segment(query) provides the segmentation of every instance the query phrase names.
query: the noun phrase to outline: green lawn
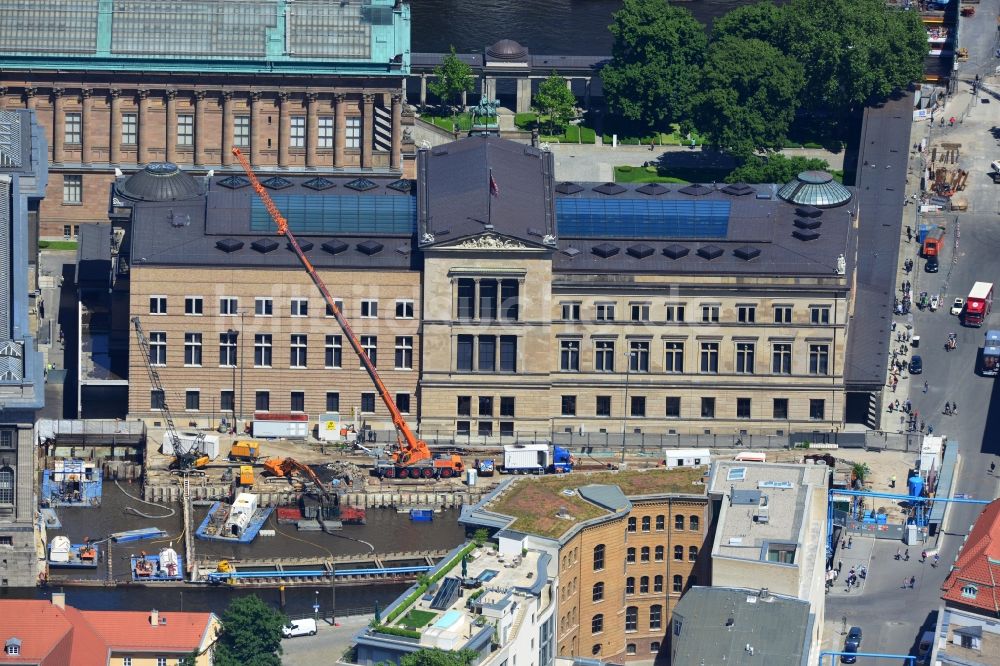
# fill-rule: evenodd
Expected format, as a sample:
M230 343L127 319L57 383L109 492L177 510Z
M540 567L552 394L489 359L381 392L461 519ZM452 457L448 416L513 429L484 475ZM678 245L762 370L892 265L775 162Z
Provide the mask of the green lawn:
M548 124L548 116L537 114L533 112L515 113L515 126L522 131L529 131L538 126L540 133L539 137L541 141L553 143L579 143L592 144L596 142L596 131L592 128L579 125L568 125L562 134L550 134L546 133L550 128Z
M679 126L674 124L670 133L661 132L650 136L636 137L626 136L620 133L618 135L618 144L623 145L647 145L651 144L660 145L691 145L691 139L694 139L694 145L701 145L703 141L698 132L692 132L690 138L685 134L682 134L679 130ZM602 137L605 145L612 145L613 133L605 132Z
M398 625L414 631L423 627L436 617L437 613L415 609L413 609L399 621Z
M76 251L78 244L76 241L52 241L40 240L38 243L39 249L66 250Z
M468 132L471 128L472 120L471 113L467 112L463 112L453 116L449 115L441 115L421 114L420 117L423 121L429 122L449 132L454 131L456 125L459 132Z
M672 183L689 183L696 182L701 183L722 182L729 173L730 169L708 168L670 167L663 169L654 166L644 167L625 166L614 167L615 181L625 183L644 183L649 182Z

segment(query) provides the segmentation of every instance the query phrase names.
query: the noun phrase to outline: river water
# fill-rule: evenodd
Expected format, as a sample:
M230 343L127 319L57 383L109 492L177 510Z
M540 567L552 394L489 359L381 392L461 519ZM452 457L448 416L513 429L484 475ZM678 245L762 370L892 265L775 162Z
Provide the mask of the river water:
M480 52L487 46L505 38L512 39L529 48L533 53L552 55L610 55L612 38L608 29L612 16L622 5L621 0L493 0L489 2L471 2L467 0L410 0L412 20L411 47L413 52L445 52L453 45L458 52ZM749 4L749 0L693 0L675 3L692 12L699 21L708 25L717 17L738 6Z

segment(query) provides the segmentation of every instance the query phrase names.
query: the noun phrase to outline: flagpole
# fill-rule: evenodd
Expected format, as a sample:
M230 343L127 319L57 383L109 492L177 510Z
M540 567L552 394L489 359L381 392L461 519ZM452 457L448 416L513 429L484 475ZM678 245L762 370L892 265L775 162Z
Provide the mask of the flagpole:
M492 206L492 199L494 198L493 191L493 184L494 182L492 174L492 167L490 167L488 177L488 211L487 222L492 225L492 218L491 214Z

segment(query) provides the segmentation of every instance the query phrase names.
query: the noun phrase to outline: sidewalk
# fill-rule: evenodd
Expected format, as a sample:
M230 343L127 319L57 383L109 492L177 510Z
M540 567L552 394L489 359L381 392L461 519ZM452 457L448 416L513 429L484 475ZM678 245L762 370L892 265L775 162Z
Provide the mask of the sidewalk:
M337 662L351 646L353 636L375 619L373 615L358 615L338 619L338 627L332 627L326 622L319 622L316 636L290 638L282 640L282 663L297 666L328 666Z

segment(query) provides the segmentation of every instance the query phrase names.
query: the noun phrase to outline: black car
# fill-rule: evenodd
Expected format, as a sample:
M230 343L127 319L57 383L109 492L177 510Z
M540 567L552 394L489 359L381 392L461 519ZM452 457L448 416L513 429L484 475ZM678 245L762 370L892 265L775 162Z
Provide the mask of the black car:
M918 355L914 355L911 359L909 365L909 373L913 375L920 374L922 373L922 357Z
M939 261L937 256L933 255L928 258L925 265L925 271L929 273L934 273L938 272L939 268Z
M856 663L856 654L859 650L862 639L862 631L860 627L854 626L850 628L846 639L843 652L846 653L841 656L841 663Z

